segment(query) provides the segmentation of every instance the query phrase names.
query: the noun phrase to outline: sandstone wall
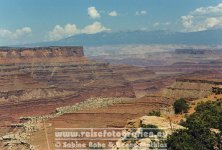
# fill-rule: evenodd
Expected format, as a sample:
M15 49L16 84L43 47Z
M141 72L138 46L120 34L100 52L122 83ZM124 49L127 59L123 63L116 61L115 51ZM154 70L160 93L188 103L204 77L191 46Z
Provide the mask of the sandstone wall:
M169 97L176 99L183 98L192 100L193 99L201 98L206 97L207 97L212 94L213 94L213 87L220 85L222 85L222 82L211 81L207 80L200 80L182 79L177 79L176 82L169 87L165 90L164 91L164 96Z
M63 57L82 57L84 56L83 47L39 47L35 48L0 48L0 58L42 58Z
M15 49L4 48L0 50L1 57L0 58L0 119L3 120L0 124L4 126L10 123L5 118L11 117L11 121L21 116L28 115L38 115L52 112L55 108L76 103L92 97L135 97L132 85L120 74L114 71L112 67L107 63L100 63L88 60L84 56L82 47L50 47L46 48L23 48Z

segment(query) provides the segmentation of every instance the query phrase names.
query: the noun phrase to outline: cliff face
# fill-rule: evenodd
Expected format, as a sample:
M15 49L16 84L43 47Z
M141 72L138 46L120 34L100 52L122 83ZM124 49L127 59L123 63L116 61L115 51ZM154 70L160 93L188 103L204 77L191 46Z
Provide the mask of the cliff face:
M0 57L3 58L44 58L61 57L82 57L84 56L83 47L40 47L38 48L0 48Z
M3 118L13 118L12 121L21 116L34 115L49 113L55 110L55 108L62 106L71 105L91 97L135 97L135 94L131 85L121 74L114 72L112 68L109 64L105 63L90 62L84 56L82 47L50 47L48 48L38 48L12 49L8 50L4 49L0 51L1 57L3 58L0 62L0 118L2 121L0 125L5 124Z
M152 81L156 76L155 72L151 71L144 67L132 66L123 65L119 65L117 66L113 66L112 68L115 72L120 74L123 75L124 78L131 83L135 92L137 97L142 97L148 94L149 93L157 91L159 86L156 84L151 84L150 81ZM157 85L158 87L156 87Z
M166 89L163 94L164 96L173 98L175 99L182 98L191 99L189 100L195 99L207 97L212 94L213 94L213 91L214 87L222 85L222 82L211 81L207 80L203 80L185 79L178 79L175 83Z
M15 64L43 63L50 63L67 62L71 62L82 63L87 60L84 56L84 54L83 47L69 47L65 46L67 47L48 47L28 48L0 48L0 65L11 64Z

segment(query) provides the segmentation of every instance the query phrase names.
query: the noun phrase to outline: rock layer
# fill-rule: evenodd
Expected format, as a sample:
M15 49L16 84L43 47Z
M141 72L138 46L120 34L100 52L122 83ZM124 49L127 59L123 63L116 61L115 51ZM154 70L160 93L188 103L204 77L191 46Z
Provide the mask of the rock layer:
M55 108L73 104L91 97L135 97L132 86L121 74L114 72L108 63L99 63L87 60L84 56L82 47L48 47L44 48L32 48L6 49L0 50L2 57L0 61L0 112L1 126L7 126L12 121L14 122L19 116L38 115L49 113L55 110ZM9 120L5 120L5 118L12 118Z
M47 57L45 58L58 57L82 57L84 56L83 47L38 47L36 48L0 48L0 57L3 58L42 58Z

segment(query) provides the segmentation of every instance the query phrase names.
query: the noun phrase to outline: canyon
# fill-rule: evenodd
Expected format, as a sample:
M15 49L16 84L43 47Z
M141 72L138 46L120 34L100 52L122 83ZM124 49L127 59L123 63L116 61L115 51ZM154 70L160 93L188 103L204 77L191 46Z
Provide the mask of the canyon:
M0 84L0 114L1 121L0 125L4 127L8 125L12 122L17 122L17 118L22 116L47 114L53 111L58 107L76 103L87 98L94 97L135 97L135 94L130 84L119 74L113 71L109 64L105 63L90 62L84 57L83 48L81 47L51 47L47 48L17 49L8 50L6 48L0 51L2 57L1 61Z
M208 56L208 52L197 52L192 58L190 52L184 54L184 50L168 53L159 56L155 53L146 57L147 62L158 61L166 61L165 65L148 63L150 65L133 65L127 59L124 64L121 60L113 64L113 60L101 61L104 59L87 58L84 54L83 47L57 47L21 48L4 48L0 49L0 117L0 142L3 149L16 149L16 147L22 149L36 149L43 150L47 149L46 137L48 137L48 143L51 149L55 148L54 139L55 128L113 128L124 128L128 120L141 117L146 115L153 110L158 110L166 116L172 115L172 106L175 100L180 98L184 98L188 101L192 102L198 99L206 98L215 94L215 89L221 88L222 80L221 55L212 53ZM173 123L177 123L181 120L177 120Z

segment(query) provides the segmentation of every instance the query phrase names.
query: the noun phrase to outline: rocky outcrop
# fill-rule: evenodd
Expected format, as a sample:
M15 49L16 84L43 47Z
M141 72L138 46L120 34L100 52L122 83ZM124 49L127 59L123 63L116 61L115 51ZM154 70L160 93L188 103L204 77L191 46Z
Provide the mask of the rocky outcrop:
M222 86L214 86L216 87L212 87L212 92L217 95L222 94Z
M213 81L203 80L199 80L195 79L197 80L187 79L177 79L176 82L183 82L196 83L208 84L221 85L222 85L222 82Z
M143 117L129 121L125 133L124 137L123 137L117 141L115 147L114 145L113 150L117 150L121 149L128 150L140 150L147 149L145 150L154 149L167 149L167 146L164 142L168 135L172 134L175 130L179 129L183 129L185 128L181 126L173 123L169 120L161 117L151 116L143 116ZM144 135L145 130L149 131L148 136L146 137L141 137L137 135ZM152 125L158 127L156 128L145 128L143 127L148 125ZM155 130L158 131L156 134L154 134Z
M0 62L0 119L13 118L13 121L22 116L29 115L40 115L49 113L55 110L56 108L68 105L72 105L88 98L95 97L135 97L132 85L120 74L114 71L108 63L99 63L94 61L90 61L85 58L82 47L47 47L43 48L32 48L6 49L0 50L1 57ZM7 126L10 122L3 120L0 125Z
M35 48L0 48L0 58L44 58L61 57L82 57L84 56L83 47L39 47Z
M163 93L164 96L176 99L183 98L193 100L191 99L203 98L213 94L213 87L215 87L221 85L222 85L222 82L213 81L207 80L189 79L177 79L176 82L166 89Z
M18 149L25 150L36 150L36 148L25 140L23 139L27 138L27 135L24 133L20 133L22 134L14 134L6 135L0 138L0 141L4 141L4 145L3 147L8 149L9 150L14 150Z
M30 63L28 64L39 63L48 63L69 62L82 63L87 62L87 60L84 56L84 54L83 47L72 46L68 46L58 47L54 46L56 47L46 47L26 48L13 48L15 47L9 48L11 47L4 48L0 48L0 65L2 65L6 66L12 64L25 64Z

